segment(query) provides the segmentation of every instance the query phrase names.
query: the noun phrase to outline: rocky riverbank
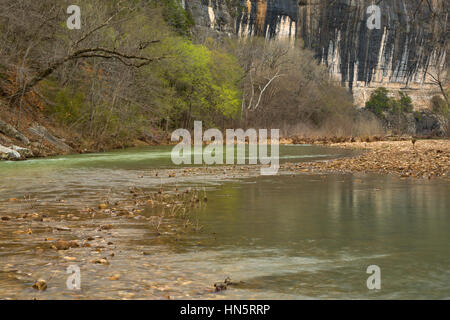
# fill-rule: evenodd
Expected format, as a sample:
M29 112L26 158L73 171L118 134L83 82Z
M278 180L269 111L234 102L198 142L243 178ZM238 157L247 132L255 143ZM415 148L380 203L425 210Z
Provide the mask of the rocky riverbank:
M160 144L153 136L144 137L140 140L130 141L125 144L119 142L115 144L102 145L101 143L93 143L83 139L74 132L60 128L51 127L49 122L46 126L36 122L27 124L27 128L25 128L20 131L8 123L0 119L0 160L10 160L14 161L32 158L45 157L66 154L70 154L96 152L112 149Z
M450 179L450 140L426 140L378 141L374 139L367 139L368 143L364 141L346 142L316 141L316 143L330 147L348 149L359 151L355 157L347 157L330 160L294 163L295 162L281 163L279 174L327 172L350 173L369 173L392 174L403 178L408 177L432 179L430 178L439 178ZM221 179L254 177L260 174L261 165L235 165L231 166L218 166L155 170L148 172L149 174L175 178L196 175L213 175ZM283 143L290 144L292 140L286 139Z
M329 143L330 146L364 151L362 154L355 157L297 164L286 164L281 167L294 171L313 172L370 173L393 174L402 177L426 178L429 179L438 177L446 179L450 179L450 140L420 140L416 141L415 139L406 141L391 141L355 142Z
M68 154L99 152L107 150L148 145L163 144L167 135L157 132L152 133L148 132L137 140L127 139L121 141L112 137L103 141L86 137L75 129L61 124L39 111L29 108L21 114L20 122L14 112L15 109L9 107L7 102L0 98L0 160L23 160L31 158L36 158Z

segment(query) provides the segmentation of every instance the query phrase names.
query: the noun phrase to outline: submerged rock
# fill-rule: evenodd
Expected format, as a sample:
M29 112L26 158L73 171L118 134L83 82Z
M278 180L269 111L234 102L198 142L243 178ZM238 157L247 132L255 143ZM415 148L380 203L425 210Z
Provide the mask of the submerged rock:
M70 248L76 248L80 246L76 241L71 241L59 240L55 242L52 247L57 250L67 250Z
M47 285L46 280L40 279L34 283L32 287L33 288L40 291L43 291L47 289Z
M113 229L113 225L109 224L105 225L99 226L101 227L97 230L101 231L105 230L109 230Z
M93 263L96 264L109 265L109 261L104 257L104 258L94 260Z
M227 290L227 284L223 283L215 283L214 285L216 293L217 292L218 292L222 291Z
M120 279L120 274L115 274L111 276L108 278L108 279L112 281L116 281Z

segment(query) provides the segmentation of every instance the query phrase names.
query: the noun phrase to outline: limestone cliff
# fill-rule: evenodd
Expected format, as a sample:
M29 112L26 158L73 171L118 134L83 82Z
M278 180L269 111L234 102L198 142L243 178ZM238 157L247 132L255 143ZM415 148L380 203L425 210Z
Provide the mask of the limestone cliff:
M299 10L299 34L304 39L306 46L315 50L318 60L328 66L332 74L353 91L357 104L364 104L372 88L380 86L406 90L413 98L416 105L425 105L432 94L438 94L438 88L431 84L429 72L434 76L445 69L446 49L446 30L448 2L444 0L429 1L430 7L421 1L408 0L372 1L367 0L315 1L304 1ZM380 28L368 29L368 20L372 15L366 10L374 3L379 3L381 21ZM319 4L314 7L313 2Z
M396 90L404 90L413 98L414 104L418 107L426 106L431 96L439 93L439 88L432 83L432 77L444 77L448 64L448 0L433 0L427 1L413 0L270 0L184 0L185 7L192 12L197 24L219 32L233 33L243 37L258 35L273 39L287 39L291 41L301 38L306 47L314 51L319 62L327 66L333 78L349 88L353 92L357 105L363 105L374 88L381 86ZM374 13L367 10L372 4L378 4L380 11L380 25L375 28L368 28Z

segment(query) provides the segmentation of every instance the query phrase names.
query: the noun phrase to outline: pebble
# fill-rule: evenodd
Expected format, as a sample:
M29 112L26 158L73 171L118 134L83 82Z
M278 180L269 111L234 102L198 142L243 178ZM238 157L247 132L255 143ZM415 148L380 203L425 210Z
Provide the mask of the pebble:
M34 283L32 287L37 290L42 291L46 290L47 289L47 285L46 280L40 279Z
M116 281L120 279L120 274L116 274L111 276L108 278L108 279L112 281Z

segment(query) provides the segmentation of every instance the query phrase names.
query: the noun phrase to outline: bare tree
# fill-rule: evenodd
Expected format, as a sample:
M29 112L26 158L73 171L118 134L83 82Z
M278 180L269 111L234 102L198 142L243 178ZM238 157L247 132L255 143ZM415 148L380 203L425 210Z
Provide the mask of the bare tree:
M87 46L86 42L98 32L112 23L116 17L122 14L130 15L136 8L124 7L120 1L114 12L103 22L94 26L87 32L77 39L72 42L62 57L56 58L47 66L36 71L34 75L25 80L21 81L18 89L11 96L11 104L15 104L34 87L38 83L52 74L56 70L65 64L74 60L96 58L116 60L128 67L140 68L162 58L163 57L155 57L151 58L138 53L139 50L145 49L148 45L159 42L159 40L148 41L145 45L141 44L133 50L129 50L137 53L129 53L120 51L115 48L108 48L97 46ZM26 55L24 56L23 63L26 61ZM30 52L28 47L26 54ZM30 46L34 43L31 40ZM21 71L24 70L22 66Z

